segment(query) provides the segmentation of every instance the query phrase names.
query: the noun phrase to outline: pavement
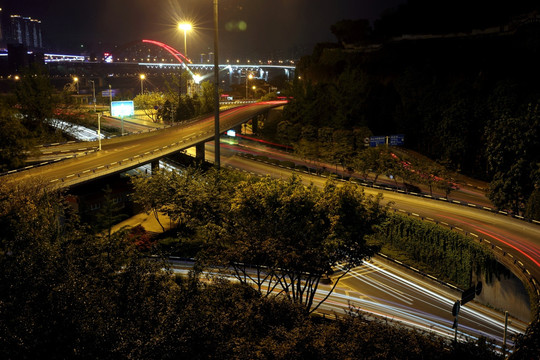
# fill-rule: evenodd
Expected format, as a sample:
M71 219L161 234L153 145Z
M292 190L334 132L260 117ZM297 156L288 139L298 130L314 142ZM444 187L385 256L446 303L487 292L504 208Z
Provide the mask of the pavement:
M162 128L166 126L166 124L160 122L158 123L153 122L142 110L136 110L134 116L124 117L124 122L127 122L137 124L145 127L156 128ZM105 116L110 119L114 119L119 121L122 119L119 117L113 117L109 115Z
M154 213L140 213L129 218L117 224L112 228L112 232L115 232L119 230L124 227L134 227L140 225L148 232L153 233L162 233L163 229L158 222L153 214ZM161 223L165 229L165 231L170 229L172 225L169 218L165 214L160 214L159 217Z

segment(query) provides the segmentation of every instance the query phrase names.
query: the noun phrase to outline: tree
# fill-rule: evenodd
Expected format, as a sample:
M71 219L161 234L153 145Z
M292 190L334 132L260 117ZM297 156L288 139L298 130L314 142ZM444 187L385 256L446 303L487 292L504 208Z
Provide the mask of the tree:
M525 216L530 219L536 220L540 221L540 188L537 187L532 193L528 200L527 205L525 212Z
M157 92L148 92L150 93L138 94L134 99L134 106L139 109L143 110L146 116L147 116L154 122L158 123L161 119L162 112L157 110L162 109L166 101L163 93Z
M351 162L354 169L367 176L368 171L373 172L375 176L373 181L376 182L379 176L383 174L388 174L391 170L395 168L395 159L391 155L390 151L383 147L370 147L359 153L356 158Z
M50 359L81 358L147 358L146 353L155 349L162 340L166 324L169 324L177 289L169 274L163 270L165 263L150 261L140 256L123 232L112 234L113 241L106 241L106 237L92 235L87 228L80 224L76 215L63 199L62 193L48 190L46 186L37 181L13 185L0 184L0 272L0 357L5 358L39 358L45 355Z
M191 118L195 116L195 110L191 98L186 96L181 96L183 97L179 97L178 105L176 109L175 116L175 121L178 122L184 121Z
M0 141L0 172L3 172L24 166L26 157L31 148L31 142L30 135L27 129L23 126L18 118L4 106L0 105L0 134L2 134Z
M45 136L48 132L48 123L53 117L53 113L56 106L56 101L54 95L54 88L51 83L45 68L34 63L30 68L24 69L20 79L16 84L15 91L16 100L22 117L22 124L37 137Z
M374 249L366 245L364 237L374 231L374 226L383 220L385 211L379 204L379 199L368 198L351 183L339 187L329 182L323 191L317 190L313 185L306 187L294 176L288 181L284 182L267 179L251 183L244 182L239 184L231 206L230 220L227 225L228 231L222 243L212 243L210 259L231 267L239 281L247 284L254 283L260 293L266 296L282 293L293 303L301 304L307 313L315 311L326 298L314 305L314 297L321 279L338 270L340 274L334 277L333 290L339 281L351 269L373 254Z
M514 352L510 357L510 359L515 360L519 360L534 359L540 352L540 318L538 314L536 314L534 319L528 327L525 333L518 335L516 340Z
M104 196L104 200L101 207L97 212L94 219L93 225L96 232L106 231L106 234L109 241L111 241L112 232L112 228L114 225L119 223L128 216L122 213L122 208L117 201L116 203L112 195L112 190L108 184L103 190Z
M336 166L336 172L337 170L337 164L341 165L345 169L350 163L350 159L354 154L354 139L352 131L348 130L335 130L332 135L332 158Z
M193 167L186 169L181 173L161 170L151 176L136 176L131 179L134 189L133 199L135 203L141 206L144 211L153 213L160 224L159 215L164 213L176 226L178 231L185 235L186 231L190 236L194 234L205 240L219 232L228 209L229 200L232 196L234 185L238 180L237 176L232 172L211 170L203 174L201 169Z
M540 116L538 112L538 106L530 106L522 116L512 117L505 115L490 122L486 128L487 148L488 163L493 176L488 193L488 198L499 208L507 208L516 213L520 213L524 211L527 202L535 188L539 186L537 173L540 173L540 163L537 156L540 152Z
M163 108L158 109L159 116L165 123L170 124L172 123L174 119L174 115L173 108L171 101L167 99L164 103L162 107Z
M147 213L152 213L164 232L166 230L161 222L160 214L165 212L167 206L170 202L171 197L174 195L173 190L169 184L169 176L173 177L176 176L174 172L167 172L161 169L151 176L142 175L133 177L132 176L131 181L134 187L133 202L138 205Z
M202 91L200 98L199 97L200 103L200 109L198 115L208 114L214 112L214 86L210 81L205 81L200 84Z

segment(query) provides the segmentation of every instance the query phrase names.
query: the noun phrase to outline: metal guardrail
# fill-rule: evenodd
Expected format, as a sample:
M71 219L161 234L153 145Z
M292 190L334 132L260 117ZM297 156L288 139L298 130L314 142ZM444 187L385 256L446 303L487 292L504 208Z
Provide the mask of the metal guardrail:
M540 225L540 221L526 218L522 216L480 205L442 197L435 196L404 190L400 188L383 185L383 186L371 183L371 184L354 177L350 177L350 180L362 186L389 191L435 200L478 209L498 214L512 217L523 221ZM292 171L300 172L314 176L318 176L320 177L327 178L329 177L323 174L319 174L315 171L311 172L306 171L281 165L276 165L271 162L239 154L239 156L243 156L252 160L264 163L270 165L288 169ZM336 173L331 173L336 176L335 180L346 182L347 180L338 178Z

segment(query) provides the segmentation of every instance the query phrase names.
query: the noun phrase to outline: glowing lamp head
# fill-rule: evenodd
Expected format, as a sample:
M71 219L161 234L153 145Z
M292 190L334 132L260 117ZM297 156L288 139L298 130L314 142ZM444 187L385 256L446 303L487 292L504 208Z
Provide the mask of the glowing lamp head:
M185 31L185 32L193 30L192 29L192 25L189 23L179 23L178 26L179 29Z
M145 79L145 75L144 74L140 74L140 79L143 80Z
M202 79L202 78L199 74L195 74L194 76L193 74L193 81L197 84L199 84Z
M74 77L73 80L74 82L78 82L79 78L78 80L78 77Z

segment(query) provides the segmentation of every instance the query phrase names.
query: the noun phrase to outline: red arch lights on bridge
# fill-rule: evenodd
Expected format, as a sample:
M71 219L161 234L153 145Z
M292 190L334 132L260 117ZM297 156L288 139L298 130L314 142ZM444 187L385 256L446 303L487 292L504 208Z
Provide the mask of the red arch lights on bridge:
M193 62L184 55L177 50L168 45L157 41L144 39L141 41L144 43L148 43L156 45L166 50L167 51L181 63L191 63Z

